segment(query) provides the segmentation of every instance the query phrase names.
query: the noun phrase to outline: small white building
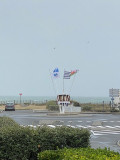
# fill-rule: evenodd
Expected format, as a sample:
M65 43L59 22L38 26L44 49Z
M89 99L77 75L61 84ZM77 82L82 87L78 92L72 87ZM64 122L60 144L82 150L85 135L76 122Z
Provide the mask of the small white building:
M114 103L116 106L120 106L120 96L118 97L114 97Z
M58 105L66 106L70 105L70 96L66 94L62 94L57 96L57 101Z
M77 111L77 113L80 112L81 112L81 107L80 106L76 107L71 104L70 99L70 95L64 94L60 94L62 95L58 95L57 98L57 102L59 106L60 113L64 113L63 114L66 112L67 113L73 112L76 113Z

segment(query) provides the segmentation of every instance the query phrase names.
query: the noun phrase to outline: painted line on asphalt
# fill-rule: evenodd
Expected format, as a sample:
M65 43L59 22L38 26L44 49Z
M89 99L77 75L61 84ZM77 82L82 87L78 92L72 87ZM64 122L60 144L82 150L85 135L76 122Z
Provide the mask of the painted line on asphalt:
M108 126L104 126L107 128L114 128L116 127Z
M120 128L120 126L115 126L116 128Z
M102 135L115 134L120 134L120 131L106 131L108 130L104 131L92 131L94 130L90 131L94 134L92 135Z
M76 125L77 127L82 128L87 128L87 127L79 125Z
M55 128L55 126L53 125L47 125L48 127Z

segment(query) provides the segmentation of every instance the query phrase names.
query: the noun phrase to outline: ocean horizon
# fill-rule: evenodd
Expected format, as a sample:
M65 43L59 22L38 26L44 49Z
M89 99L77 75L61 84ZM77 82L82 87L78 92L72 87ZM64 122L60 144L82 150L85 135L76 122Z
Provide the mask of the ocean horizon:
M112 100L111 99L110 97L85 97L75 96L71 96L71 100L78 101L76 102L83 103L103 103L104 100L104 103L108 103ZM27 101L38 102L43 103L50 100L56 100L56 97L54 96L21 96L21 101L24 101L22 102ZM20 100L20 96L0 96L0 102L15 101L19 102Z

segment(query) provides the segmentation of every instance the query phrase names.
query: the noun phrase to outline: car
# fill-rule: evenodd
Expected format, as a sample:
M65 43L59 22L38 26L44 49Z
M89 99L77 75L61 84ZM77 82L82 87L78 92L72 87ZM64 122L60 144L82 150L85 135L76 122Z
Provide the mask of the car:
M5 111L15 111L15 106L13 102L7 102L5 106Z

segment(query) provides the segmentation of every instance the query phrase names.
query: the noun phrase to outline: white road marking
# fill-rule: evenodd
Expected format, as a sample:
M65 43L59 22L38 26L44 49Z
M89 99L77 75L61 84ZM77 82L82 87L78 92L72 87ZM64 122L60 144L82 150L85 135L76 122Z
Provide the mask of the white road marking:
M77 128L75 126L67 125L68 127Z
M87 127L79 125L75 125L78 127L83 128L87 128Z
M97 126L95 127L102 128L106 128L102 126Z
M84 122L82 121L77 121L80 122Z
M111 128L116 128L111 126L106 126L104 127Z
M120 128L120 126L115 126L116 128Z
M55 126L62 127L62 125L61 125L57 125Z
M94 130L90 131L94 134L92 135L101 135L114 134L120 134L120 131L114 131L108 130L96 131L92 131Z
M55 126L53 125L46 125L52 128L55 128Z

